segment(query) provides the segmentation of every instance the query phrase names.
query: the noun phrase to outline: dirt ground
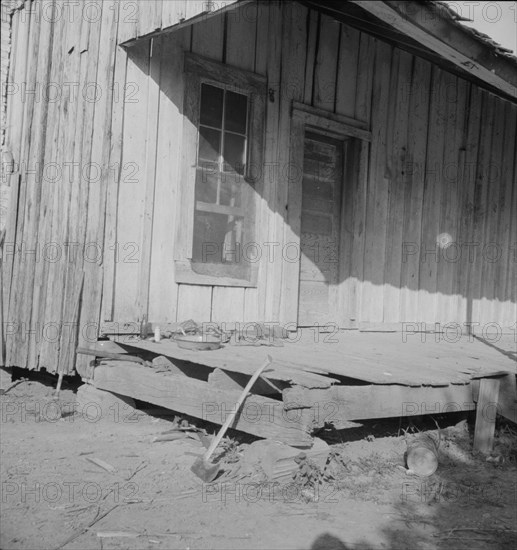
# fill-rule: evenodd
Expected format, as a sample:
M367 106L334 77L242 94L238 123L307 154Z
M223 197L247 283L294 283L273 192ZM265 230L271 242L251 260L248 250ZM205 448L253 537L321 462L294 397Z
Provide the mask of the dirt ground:
M152 438L170 429L174 417L114 407L104 417L68 414L76 397L73 390L65 387L60 396L61 419L51 398L53 387L34 380L22 382L1 397L1 549L12 549L323 549L327 550L375 548L384 549L509 549L517 545L516 427L499 425L493 461L471 453L472 434L466 421L442 430L439 469L429 478L409 477L404 470L405 440L398 422L372 424L368 433L348 438L345 431L327 438L342 459L341 472L332 479L321 482L309 496L290 478L275 485L268 481L233 480L204 485L189 469L203 448L197 439L188 438L164 442L152 442ZM248 444L237 439L236 457ZM104 460L103 468L90 459Z

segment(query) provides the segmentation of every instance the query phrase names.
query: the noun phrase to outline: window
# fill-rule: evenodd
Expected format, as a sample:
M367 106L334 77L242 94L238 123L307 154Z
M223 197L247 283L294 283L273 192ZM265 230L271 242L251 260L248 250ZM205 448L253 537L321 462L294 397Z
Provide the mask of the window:
M254 242L255 228L255 199L260 186L260 173L250 168L262 166L261 156L263 136L264 100L264 85L262 77L207 60L191 54L186 54L186 74L185 116L188 121L183 147L190 147L184 156L186 180L182 201L190 201L192 216L187 222L192 224L192 231L183 231L185 257L176 262L176 281L183 282L245 286L254 286L256 265L249 245Z
M248 99L247 95L202 82L201 88L198 154L196 174L193 243L193 261L199 263L234 264L235 270L241 278L247 278L249 266L242 262L242 252L238 248L252 237L252 227L253 211L251 197L252 191L243 177L246 171L248 128Z

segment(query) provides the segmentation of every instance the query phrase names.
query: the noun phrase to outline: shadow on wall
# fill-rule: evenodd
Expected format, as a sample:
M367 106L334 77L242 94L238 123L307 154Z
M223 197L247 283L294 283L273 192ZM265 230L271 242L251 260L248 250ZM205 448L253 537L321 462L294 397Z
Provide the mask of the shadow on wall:
M365 320L385 320L401 308L402 316L414 321L415 307L398 290L422 292L418 314L424 317L431 307L429 318L434 318L434 308L455 311L451 314L470 321L477 317L472 301L491 300L515 304L515 266L511 248L513 240L511 219L515 212L512 150L504 147L504 158L495 146L511 133L517 114L513 107L449 73L422 60L411 62L395 47L376 39L370 69L373 76L370 127L373 134L369 155L367 181L359 181L357 171L360 161L358 148L354 146L340 170L332 155L324 156L323 145L311 154L310 143L304 143L305 164L292 171L303 179L299 187L306 190L312 206L304 226L314 229L303 234L301 228L292 228L300 239L325 241L321 221L326 216L329 228L335 200L343 202L333 215L337 233L341 246L338 268L330 261L307 261L311 278L325 285L351 280L351 285L366 283L374 295L365 297L365 303L376 302L375 310L364 312ZM277 181L264 194L270 209L291 225L285 203L274 198L289 181ZM129 52L143 71L147 70L149 43L135 46ZM417 130L423 141L418 159L414 149L411 121L416 117L423 129ZM408 115L401 121L396 115L398 105L410 99ZM483 151L481 144L493 142L495 147L484 155L464 157L471 151ZM173 97L167 89L161 91L182 111L182 97ZM492 157L500 160L496 172L487 171L488 162ZM431 92L444 89L457 91L453 99ZM283 108L287 103L267 101L266 110ZM328 33L319 32L320 48L327 45ZM274 147L282 145L285 136L276 135ZM405 62L398 73L394 71L401 56ZM163 37L165 50L174 37ZM194 36L201 31L199 25L192 25ZM217 18L213 18L211 25L222 27ZM444 305L435 305L435 300L445 299ZM335 183L334 195L328 190ZM468 137L479 135L478 141ZM164 61L162 71L168 70Z

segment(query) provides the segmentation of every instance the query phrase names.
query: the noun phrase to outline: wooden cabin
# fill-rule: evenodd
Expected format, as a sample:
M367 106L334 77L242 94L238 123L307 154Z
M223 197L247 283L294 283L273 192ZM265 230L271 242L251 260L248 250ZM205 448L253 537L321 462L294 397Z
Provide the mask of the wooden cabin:
M517 59L454 19L451 12L438 2L319 2L120 0L87 2L68 14L61 0L28 0L16 3L11 14L11 52L7 80L6 149L13 160L3 181L12 198L2 253L5 365L64 373L83 372L92 357L74 355L77 345L89 345L100 337L188 320L219 323L278 323L292 331L302 326L359 331L371 328L423 330L470 324L482 335L515 331L517 296L516 242L517 228Z

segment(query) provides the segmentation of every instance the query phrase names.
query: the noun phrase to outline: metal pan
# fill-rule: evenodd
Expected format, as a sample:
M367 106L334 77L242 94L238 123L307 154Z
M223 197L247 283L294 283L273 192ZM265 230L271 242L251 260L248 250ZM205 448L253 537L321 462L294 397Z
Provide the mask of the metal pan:
M221 339L214 336L197 334L199 335L181 335L176 337L175 340L180 348L193 350L204 351L219 349L221 346Z

